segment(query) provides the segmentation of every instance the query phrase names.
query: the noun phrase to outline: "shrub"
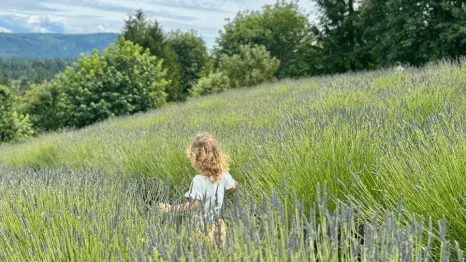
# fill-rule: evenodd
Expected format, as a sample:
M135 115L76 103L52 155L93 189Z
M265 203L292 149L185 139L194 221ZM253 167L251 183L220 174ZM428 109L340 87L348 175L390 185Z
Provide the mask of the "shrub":
M230 79L224 73L220 72L216 72L200 79L196 85L194 85L190 91L190 95L193 97L197 97L203 95L222 92L230 88Z
M231 86L232 88L247 87L259 84L266 81L272 81L276 80L274 75L280 64L279 60L271 56L264 46L259 46L251 47L246 45L240 46L240 53L231 56L223 55L220 60L219 66L219 70L229 77Z

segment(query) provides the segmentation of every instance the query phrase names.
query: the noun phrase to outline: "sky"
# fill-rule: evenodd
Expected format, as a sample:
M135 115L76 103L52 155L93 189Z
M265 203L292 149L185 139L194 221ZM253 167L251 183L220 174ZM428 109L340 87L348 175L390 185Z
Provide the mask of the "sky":
M208 46L212 47L219 32L225 23L225 18L233 18L239 10L259 10L263 5L275 3L275 0L0 0L0 32L13 33L35 32L40 33L63 33L72 34L106 32L120 32L124 22L129 13L142 8L149 18L158 20L166 30L186 30L195 29L206 41ZM314 9L311 0L301 0L299 4L302 9L314 16Z

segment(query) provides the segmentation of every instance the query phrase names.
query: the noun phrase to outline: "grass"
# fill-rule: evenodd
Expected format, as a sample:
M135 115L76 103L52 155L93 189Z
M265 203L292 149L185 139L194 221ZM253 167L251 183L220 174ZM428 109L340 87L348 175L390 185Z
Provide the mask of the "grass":
M308 210L304 210L304 201L293 194L290 209L281 201L276 192L271 191L261 205L254 205L249 195L232 197L227 203L224 214L227 222L227 239L222 243L216 235L216 242L212 245L207 241L199 241L195 236L192 221L181 214L159 216L144 200L150 198L166 200L169 195L166 184L153 180L144 180L106 174L96 170L45 169L38 171L27 169L13 171L0 167L0 244L0 260L5 261L202 261L408 261L447 261L451 258L462 262L462 252L457 243L451 242L444 236L435 234L433 228L438 226L440 233L446 229L445 221L434 222L420 218L404 225L397 220L398 214L387 212L379 225L376 215L372 220L365 220L361 212L350 202L337 204L334 212L327 208L326 190L317 189L317 199ZM142 182L151 196L143 195L137 190ZM429 229L426 234L423 229L424 224L428 224Z
M402 223L423 217L435 221L447 220L446 233L449 239L457 240L461 248L466 246L466 142L466 103L465 99L466 65L442 63L419 69L410 69L400 73L390 71L350 74L293 81L288 80L244 90L231 90L221 94L195 99L183 104L174 104L153 112L110 120L81 130L48 134L20 145L4 145L0 147L0 162L9 167L54 168L97 168L109 174L131 177L170 178L174 184L184 185L194 174L183 152L197 132L207 131L213 133L223 142L224 149L232 158L231 173L246 191L253 192L256 202L268 195L270 188L279 188L283 180L305 200L306 209L316 199L315 185L326 182L330 208L334 211L338 199L351 201L359 206L364 217L370 219L377 214L381 223L386 212L398 212L401 197L404 211L396 218Z

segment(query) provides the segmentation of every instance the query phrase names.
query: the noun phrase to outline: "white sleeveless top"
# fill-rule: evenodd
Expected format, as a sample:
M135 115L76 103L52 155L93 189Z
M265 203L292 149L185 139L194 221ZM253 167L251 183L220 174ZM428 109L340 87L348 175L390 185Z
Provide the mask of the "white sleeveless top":
M230 189L236 184L232 177L229 173L223 173L215 183L211 182L208 177L200 175L196 175L193 179L189 191L185 193L185 196L193 200L197 199L201 201L201 207L197 213L195 217L199 218L201 223L207 220L212 223L219 218L221 208L222 208L225 192L225 191Z

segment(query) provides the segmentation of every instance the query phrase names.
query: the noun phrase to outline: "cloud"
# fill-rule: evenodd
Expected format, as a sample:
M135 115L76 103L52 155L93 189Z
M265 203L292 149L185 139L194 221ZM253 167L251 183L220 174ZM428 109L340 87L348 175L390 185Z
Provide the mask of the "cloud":
M42 32L67 33L120 32L129 13L138 9L142 8L151 19L157 19L168 31L177 29L186 30L194 29L202 35L209 46L213 46L218 31L222 29L226 18L233 18L238 11L247 9L255 10L266 4L272 4L276 0L24 0L4 1L0 0L0 27L13 32ZM302 0L301 6L308 10L312 9L311 2Z
M47 33L63 33L65 25L58 19L52 17L48 15L28 15L24 14L8 15L4 15L0 14L0 26L9 30L13 32L24 32Z
M12 31L6 28L0 27L0 33L11 33Z

